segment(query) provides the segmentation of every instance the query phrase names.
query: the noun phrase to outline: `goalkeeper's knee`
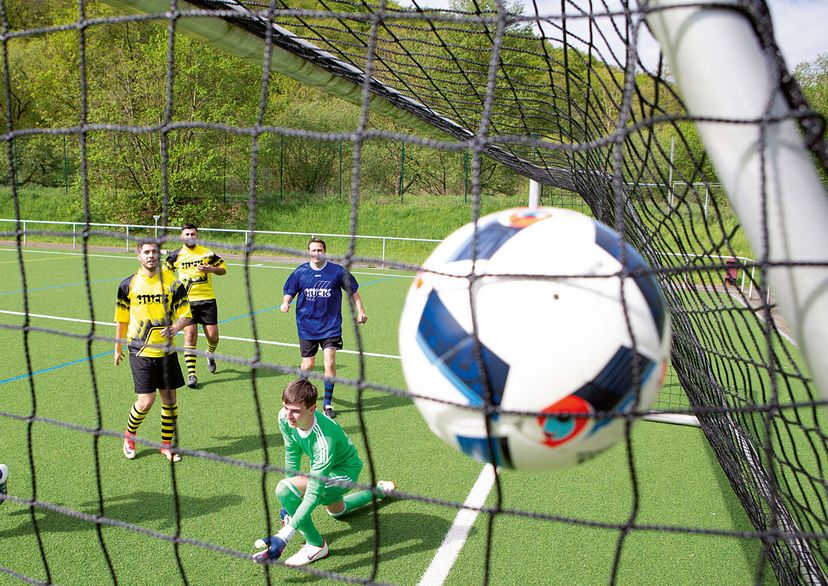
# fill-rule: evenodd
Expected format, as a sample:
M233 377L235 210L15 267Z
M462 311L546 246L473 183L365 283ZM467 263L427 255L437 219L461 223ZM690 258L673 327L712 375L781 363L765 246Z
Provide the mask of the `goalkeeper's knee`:
M277 497L282 506L292 515L299 503L301 503L302 497L298 490L289 479L285 478L280 481L277 485L275 491Z

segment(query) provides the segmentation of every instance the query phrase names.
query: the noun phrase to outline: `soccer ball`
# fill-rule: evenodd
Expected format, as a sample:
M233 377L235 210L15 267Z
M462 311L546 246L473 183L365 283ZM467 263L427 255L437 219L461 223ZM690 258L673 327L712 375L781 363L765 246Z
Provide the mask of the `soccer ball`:
M473 223L460 228L438 246L424 264L409 291L400 322L400 350L405 378L418 408L431 430L440 438L478 460L509 468L539 470L559 468L582 462L612 446L623 437L625 412L645 409L653 402L664 379L670 343L670 321L660 289L638 252L607 226L579 213L557 208L514 208L479 218L476 243Z

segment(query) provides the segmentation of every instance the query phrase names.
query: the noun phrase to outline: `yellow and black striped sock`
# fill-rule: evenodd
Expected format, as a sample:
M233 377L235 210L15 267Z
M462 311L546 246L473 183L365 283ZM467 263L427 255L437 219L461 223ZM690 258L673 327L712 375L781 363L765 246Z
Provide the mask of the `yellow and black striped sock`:
M195 352L195 346L184 345L184 357L187 371L189 376L195 376L196 372L196 368L197 356Z
M178 404L176 403L169 405L162 403L161 410L161 437L162 443L171 443L175 432L178 413Z
M127 431L131 434L136 434L139 427L150 410L142 411L137 408L136 404L133 404L130 411L128 419Z
M215 352L216 348L218 344L218 339L215 343L207 342L207 352L211 353Z

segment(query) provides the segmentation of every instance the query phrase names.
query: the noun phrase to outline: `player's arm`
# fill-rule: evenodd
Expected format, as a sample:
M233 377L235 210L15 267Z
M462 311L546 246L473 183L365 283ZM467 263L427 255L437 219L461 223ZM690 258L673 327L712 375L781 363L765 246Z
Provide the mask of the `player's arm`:
M283 301L279 309L286 314L289 310L291 302L295 296L299 293L299 279L297 273L298 269L293 271L286 281L283 287Z
M278 419L279 426L283 439L285 451L285 477L295 476L300 469L302 454L301 448L294 441L289 431L289 427L281 410Z
M367 322L367 316L365 310L363 301L358 291L357 291L352 294L352 298L354 302L357 312L357 322L361 324Z
M199 265L198 269L202 272L211 273L220 276L225 275L227 271L225 261L220 257L214 254L213 254L206 263Z
M192 324L192 320L189 303L185 286L177 281L171 288L173 292L171 304L169 309L173 319L175 320L173 324L165 328L161 331L161 335L166 338L171 338L188 325Z
M123 341L126 337L128 329L128 322L117 321L116 324L116 329L115 338L116 336L114 355L114 365L118 366L122 360L123 356Z
M123 356L123 344L122 340L126 338L128 331L128 326L131 318L130 313L130 288L133 276L123 280L119 285L116 296L114 320L116 324L116 334L114 365L119 365Z
M327 449L325 453L327 457L321 458L320 453L316 453L312 459L307 486L301 503L294 514L291 517L290 526L295 529L301 525L305 518L311 515L314 509L322 503L324 493L325 481L331 472L333 459Z

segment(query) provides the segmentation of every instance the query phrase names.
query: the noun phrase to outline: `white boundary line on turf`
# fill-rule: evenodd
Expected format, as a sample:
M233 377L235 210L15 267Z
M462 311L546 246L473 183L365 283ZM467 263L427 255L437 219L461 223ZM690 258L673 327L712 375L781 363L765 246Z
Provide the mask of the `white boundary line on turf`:
M22 252L37 254L44 254L74 256L85 256L82 253L59 251L28 249L22 249ZM413 279L415 275L407 275L383 273L359 271L350 271L355 275L362 275L377 276L393 278ZM93 254L89 253L85 255L86 257L135 260L135 256L116 253L110 254ZM254 263L249 263L249 267L282 270L294 270L301 262L296 265L289 266L273 265L268 265L260 262ZM246 263L235 263L227 262L227 266L244 267ZM0 248L0 252L17 252L16 248Z
M469 532L479 514L477 510L483 506L494 483L494 467L486 464L471 490L461 510L459 510L440 547L419 583L419 586L439 586L443 584L467 540ZM86 324L92 323L103 326L114 326L114 322L107 322L38 314L28 313L29 318L54 320ZM362 352L367 356L400 360L400 356L383 354ZM269 341L258 341L263 344L292 347L298 347L298 344ZM226 336L220 336L224 339L245 342L255 342L252 339ZM0 314L19 316L26 316L24 312L0 310ZM359 354L355 351L341 350L346 353Z
M431 563L417 586L439 586L443 584L467 540L470 531L479 513L478 509L484 505L494 483L495 477L495 471L493 465L487 464L483 469L464 503L463 508L459 510L441 545Z
M766 321L765 317L763 316L761 312L756 311L753 307L746 305L744 301L732 291L728 290L728 295L738 302L744 307L753 311L754 315L764 322ZM790 336L777 327L776 329L780 336L781 336L794 346L798 348L797 342Z
M86 324L93 323L89 320L56 316L30 313L27 315L32 318L46 319L79 323ZM266 340L258 340L259 344L298 348L300 344L278 342ZM393 359L399 360L401 357L397 355L382 354L378 353L362 352L363 356ZM221 335L220 338L226 340L254 343L254 339L229 336ZM0 314L4 314L18 316L26 316L24 312L0 310ZM95 325L110 326L114 327L116 323L112 322L94 321ZM357 355L361 352L352 350L339 350L338 352Z

